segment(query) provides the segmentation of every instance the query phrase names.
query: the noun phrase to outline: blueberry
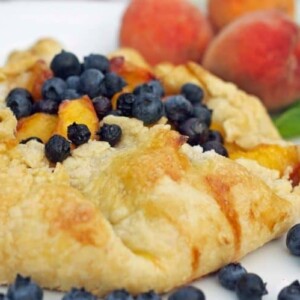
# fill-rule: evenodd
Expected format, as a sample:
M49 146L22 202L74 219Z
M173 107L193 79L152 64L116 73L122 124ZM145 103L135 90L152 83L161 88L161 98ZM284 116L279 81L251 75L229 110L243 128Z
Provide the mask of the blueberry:
M63 99L63 95L65 91L67 88L65 81L60 78L56 77L46 80L42 87L42 94L44 99L58 101L56 102L61 102Z
M42 300L43 296L43 291L35 282L31 281L30 277L22 277L22 276L18 274L13 284L9 286L7 293L7 298L11 300Z
M205 152L213 150L218 154L224 156L224 157L228 157L228 152L224 146L220 143L216 141L208 141L202 145L203 151Z
M91 133L88 127L84 124L78 124L74 122L74 123L68 126L67 130L67 134L68 138L71 142L77 146L81 145L85 143L90 139L91 135Z
M42 101L35 102L33 106L33 112L38 112L50 114L57 114L59 106L59 104L57 101L53 100L40 100Z
M0 293L0 300L9 300L9 297L8 299L7 295Z
M193 116L196 117L206 124L209 128L210 127L212 120L212 110L211 110L204 106L200 104L197 104L193 106Z
M71 291L70 291L63 296L62 300L96 300L97 298L89 292L87 291L83 288L79 289L75 288L72 288Z
M83 63L84 70L91 69L96 69L100 71L105 74L106 73L108 73L110 69L110 63L108 59L105 56L97 54L90 54L89 56L85 57L84 58L84 65Z
M70 146L70 142L67 140L62 136L58 135L53 135L48 141L45 146L45 154L48 160L51 162L55 163L64 161L70 154L71 149Z
M247 273L246 269L242 267L240 263L231 263L225 266L219 271L218 276L219 281L222 286L230 290L235 290L237 281L238 281L241 276Z
M50 66L55 76L64 79L68 78L70 76L75 75L79 75L81 71L81 66L79 61L77 57L72 53L64 51L60 52L62 53L56 55L53 59Z
M181 94L184 95L187 100L194 104L202 102L204 97L204 93L202 88L196 85L191 83L186 83L188 84L184 84L181 89Z
M286 245L290 252L292 254L296 256L300 256L300 224L296 224L288 231L286 239Z
M191 286L186 286L188 287L184 287L180 288L171 294L168 298L168 300L205 300L205 296L203 292L199 289L195 287Z
M20 88L16 88L12 90L11 90L7 97L6 98L6 102L7 106L11 109L17 119L19 119L23 117L29 116L32 112L33 99L31 95L26 89Z
M73 76L68 77L66 80L67 87L68 89L72 89L78 91L80 90L80 77L78 76L73 75Z
M112 109L112 105L111 100L106 97L102 96L98 96L92 100L94 108L96 112L99 119L101 119L107 115Z
M179 128L178 128L180 133L188 137L188 143L191 145L198 145L203 143L207 140L208 134L208 129L206 125L198 119L196 118L192 118L188 119L184 122L180 124Z
M115 124L110 125L106 124L104 124L100 129L98 133L99 136L101 141L105 141L109 143L112 147L116 145L120 140L122 135L122 131L121 127Z
M106 300L133 300L133 298L126 290L122 289L118 290L113 291L106 296L105 299Z
M32 140L34 140L38 142L43 144L43 141L38 137L30 137L26 139L20 141L20 144L25 144Z
M148 82L143 84L136 87L133 92L135 95L139 95L145 93L152 93L158 96L159 97L163 97L165 94L164 88L159 80L152 80Z
M190 102L181 95L177 95L177 96L168 96L165 102L165 107L166 115L169 120L173 122L182 122L186 120L191 116L193 109L193 107Z
M104 76L99 70L93 69L89 69L85 71L84 71L80 77L80 91L85 94L86 94L91 98L93 98L99 95L100 95L100 85L104 78Z
M144 293L139 294L136 298L136 300L161 300L161 297L156 293L152 290Z
M72 89L66 89L63 94L62 98L64 99L62 100L71 100L80 98L81 96L76 90Z
M100 86L100 94L106 97L111 98L113 97L113 95L119 92L123 89L123 87L127 85L123 78L114 73L111 72L106 74Z
M137 96L142 95L140 94L151 93L149 94L153 93L153 88L147 84L143 84L138 86L133 90L133 94Z
M216 141L222 144L224 143L224 140L220 132L215 130L209 130L208 139L208 141Z
M136 97L134 94L130 93L124 93L120 95L117 100L117 109L121 111L123 116L129 117L133 117L132 116L133 105L136 99Z
M261 300L263 295L265 295L268 293L266 289L266 285L263 281L258 275L251 273L247 273L243 275L242 275L236 284L236 292L239 300Z
M298 280L296 280L289 285L283 288L280 292L278 296L278 300L299 300L300 298L300 285Z
M164 114L164 107L162 102L160 98L157 96L153 94L145 93L147 94L142 94L138 96L137 97L133 104L132 112L132 116L144 122L145 125L149 125L154 123L158 121Z
M119 110L112 110L107 114L109 115L118 116L122 116L122 112Z

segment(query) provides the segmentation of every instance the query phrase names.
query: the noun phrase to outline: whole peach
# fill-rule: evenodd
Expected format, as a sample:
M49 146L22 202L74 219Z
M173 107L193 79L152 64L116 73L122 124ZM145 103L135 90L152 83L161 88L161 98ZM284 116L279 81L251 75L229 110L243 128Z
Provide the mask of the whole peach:
M295 0L209 0L208 4L209 16L211 20L214 27L219 30L220 29L231 22L238 17L243 15L249 12L252 12L260 10L276 8L290 15L290 16L294 16L295 8Z
M276 110L293 102L296 98L300 96L300 30L298 26L283 13L273 10L269 10L246 15L240 18L225 28L210 45L205 55L203 63L205 67L213 73L226 80L236 83L240 88L261 98L264 103L269 110Z
M123 47L131 47L139 51L146 59L152 65L165 61L177 64L183 63L192 60L197 62L201 61L203 54L212 37L212 29L206 18L199 9L187 0L132 0L129 5L123 17L120 33L120 45Z

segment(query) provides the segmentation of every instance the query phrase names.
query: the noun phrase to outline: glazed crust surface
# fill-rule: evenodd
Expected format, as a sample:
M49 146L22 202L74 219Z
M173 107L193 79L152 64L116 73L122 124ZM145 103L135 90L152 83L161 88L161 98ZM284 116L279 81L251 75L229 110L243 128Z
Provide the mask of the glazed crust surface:
M227 263L235 261L285 232L299 216L300 198L288 180L279 177L279 173L260 166L254 161L248 160L234 161L211 152L202 153L201 147L190 147L185 143L185 139L167 125L156 125L150 128L144 126L140 121L123 117L106 117L104 122L121 126L123 133L121 143L115 149L100 141L91 141L72 151L72 155L61 164L50 167L44 155L44 145L34 141L19 145L15 138L16 121L9 109L3 107L0 111L0 258L0 283L11 283L17 273L30 276L45 288L65 291L74 286L84 287L98 295L103 295L114 289L125 288L135 294L153 289L159 292L165 292L216 270ZM275 129L265 133L266 137L280 140ZM207 89L213 90L207 78ZM195 66L191 63L188 67L191 71Z

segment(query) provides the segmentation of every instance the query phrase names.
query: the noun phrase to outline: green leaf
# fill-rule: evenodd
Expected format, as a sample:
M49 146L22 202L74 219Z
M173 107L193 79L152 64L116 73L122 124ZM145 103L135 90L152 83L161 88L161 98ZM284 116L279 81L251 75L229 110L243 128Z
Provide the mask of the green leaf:
M300 136L300 101L298 101L293 104L284 112L280 115L273 118L273 121L280 133L284 138L293 138L299 136Z

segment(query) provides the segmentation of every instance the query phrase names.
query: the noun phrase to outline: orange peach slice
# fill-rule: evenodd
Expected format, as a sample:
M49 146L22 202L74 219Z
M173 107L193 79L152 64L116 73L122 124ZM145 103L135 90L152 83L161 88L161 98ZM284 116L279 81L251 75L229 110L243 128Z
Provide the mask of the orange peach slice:
M145 68L140 67L132 63L127 61L122 57L115 57L111 59L111 71L116 73L120 76L126 81L129 86L134 87L141 84L149 81L156 78L155 77L155 76L152 72Z
M18 121L17 127L16 138L20 141L27 139L31 137L36 137L41 139L45 144L52 135L57 125L57 120L58 120L57 116L52 115L43 113L36 113L28 117L23 118Z
M245 158L252 159L258 162L259 164L268 168L278 170L282 176L288 167L295 167L299 161L298 156L297 147L293 145L289 146L271 145L263 144L249 150L245 150L234 144L227 144L226 147L229 153L229 157L232 159Z
M67 127L75 122L78 124L85 124L89 129L91 133L91 138L93 139L95 138L95 134L99 127L99 120L96 113L92 102L89 97L85 96L81 98L73 100L67 100L61 103L59 107L58 116L58 121L55 133L63 136L67 138Z
M51 70L46 64L43 60L38 60L34 65L31 70L31 76L28 83L28 89L31 93L33 97L34 101L38 101L42 99L41 89L45 81L54 76Z

